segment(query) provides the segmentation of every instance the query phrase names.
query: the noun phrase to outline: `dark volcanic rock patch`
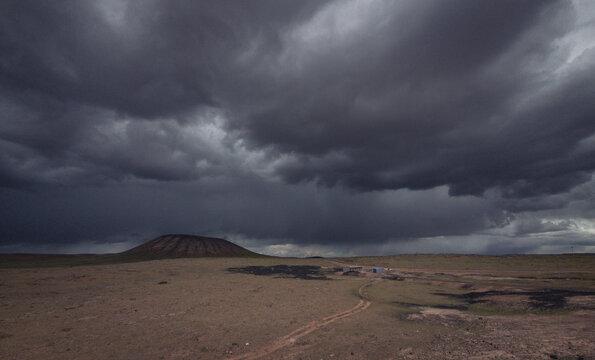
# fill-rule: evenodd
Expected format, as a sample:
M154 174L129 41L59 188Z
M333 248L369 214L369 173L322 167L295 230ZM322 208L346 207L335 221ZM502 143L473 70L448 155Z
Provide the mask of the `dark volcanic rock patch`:
M247 256L251 257L260 255L222 239L192 235L172 234L161 236L146 243L122 253L128 255L143 255L157 258L194 257L242 257Z
M527 296L530 301L529 305L534 309L543 310L551 310L568 308L567 298L582 296L594 296L595 292L591 291L582 291L563 289L542 289L534 291L497 291L471 292L463 294L453 294L435 293L436 295L447 296L461 299L470 304L486 302L486 298L497 296Z
M309 280L331 280L325 275L325 271L319 266L295 265L296 266L282 265L275 265L273 266L250 266L239 268L228 268L227 271L234 273L246 273L256 275L279 275L276 277L286 277Z

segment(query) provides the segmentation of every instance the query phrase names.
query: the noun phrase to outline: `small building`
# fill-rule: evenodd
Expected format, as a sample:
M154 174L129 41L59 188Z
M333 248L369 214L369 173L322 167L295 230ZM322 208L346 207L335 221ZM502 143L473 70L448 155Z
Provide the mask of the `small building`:
M374 268L373 271L373 273L382 273L382 269L380 268Z

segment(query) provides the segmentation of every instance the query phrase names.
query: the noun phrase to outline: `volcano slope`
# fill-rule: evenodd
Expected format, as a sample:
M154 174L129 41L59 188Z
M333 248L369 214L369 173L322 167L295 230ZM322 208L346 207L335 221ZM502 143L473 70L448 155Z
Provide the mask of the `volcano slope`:
M170 234L161 236L139 246L131 249L122 253L122 255L137 256L143 256L157 258L199 257L249 257L262 256L237 245L233 243L223 239L193 235L177 234Z

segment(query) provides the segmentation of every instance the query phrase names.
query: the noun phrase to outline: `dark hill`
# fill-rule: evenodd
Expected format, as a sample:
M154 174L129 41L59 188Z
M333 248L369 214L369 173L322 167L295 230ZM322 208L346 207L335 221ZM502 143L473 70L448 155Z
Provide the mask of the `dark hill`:
M247 257L262 256L230 242L222 239L193 235L173 234L161 236L141 245L120 254L124 255L139 256L154 258L196 257Z
M94 265L122 263L173 258L196 257L267 257L267 256L252 252L228 241L222 239L190 235L163 235L134 248L120 253L104 254L78 254L74 255L64 254L0 254L0 268L44 267L63 266Z

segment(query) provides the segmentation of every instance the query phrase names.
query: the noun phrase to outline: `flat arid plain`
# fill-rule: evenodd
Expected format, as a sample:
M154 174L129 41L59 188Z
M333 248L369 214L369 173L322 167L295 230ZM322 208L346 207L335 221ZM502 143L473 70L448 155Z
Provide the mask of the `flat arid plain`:
M265 257L205 258L184 258L79 266L54 264L48 267L36 267L35 262L12 264L4 257L4 268L0 270L0 359L591 359L595 358L595 255L555 255L476 256L470 255L409 255L332 259L315 258L305 259ZM345 266L363 266L358 271L343 273ZM382 274L371 273L371 267L383 268Z

